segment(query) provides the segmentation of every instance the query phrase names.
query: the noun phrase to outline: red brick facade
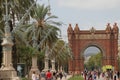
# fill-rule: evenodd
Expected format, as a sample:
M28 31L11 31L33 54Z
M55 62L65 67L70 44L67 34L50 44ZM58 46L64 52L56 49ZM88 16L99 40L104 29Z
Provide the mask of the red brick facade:
M69 73L77 74L82 73L80 72L84 70L84 56L83 56L85 49L89 47L90 46L94 46L98 47L101 51L103 55L102 60L102 65L113 65L116 71L117 69L118 71L118 59L117 61L118 53L118 36L119 30L117 24L115 23L112 28L109 23L108 25L107 25L105 30L95 30L93 27L89 30L80 30L78 26L78 25L77 23L75 27L73 31L73 29L70 23L67 31L68 35L69 46L71 47L73 54L74 55L72 60L69 61Z

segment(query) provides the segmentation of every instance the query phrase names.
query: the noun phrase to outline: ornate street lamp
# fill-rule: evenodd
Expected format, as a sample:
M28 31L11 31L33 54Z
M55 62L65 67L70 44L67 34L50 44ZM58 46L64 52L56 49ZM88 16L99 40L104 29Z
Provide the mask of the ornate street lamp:
M56 72L55 67L55 59L54 57L51 61L52 67L52 71L55 72Z
M5 34L5 38L4 36L2 44L3 48L3 58L2 67L0 69L0 79L7 80L9 79L10 80L16 79L14 78L17 77L17 74L13 66L12 61L12 47L14 44L12 40L11 32L10 31L10 27L8 22L10 18L8 12L8 6L7 8L8 3L7 0L5 0L5 6L6 14L4 18L5 22L5 29L4 27Z
M37 26L35 21L33 24L33 33L32 42L33 40L32 46L34 49L35 50L32 55L32 65L31 69L29 73L29 76L30 78L33 72L40 74L40 72L37 65L37 57L38 53L36 53L37 47L37 41L35 31L36 33L36 28Z
M5 24L4 33L5 31L5 33L2 44L3 48L3 58L2 65L0 69L0 79L5 80L19 80L19 77L18 79L17 74L13 66L12 61L12 48L14 44L12 40L12 37L10 29L9 22L8 22L10 19L10 17L8 13L8 2L9 1L5 0L5 11L6 13L4 18ZM30 11L33 7L35 4L34 2L32 5L24 15L21 20L20 20L18 25L16 26L20 26L20 25L24 20L24 18L28 15ZM15 27L13 30L14 33L18 28L19 30L19 27Z
M47 13L49 17L51 14L51 12L50 1L48 0L48 13Z
M47 71L49 68L49 56L48 58L49 54L49 47L47 46L46 48L44 61L44 67L43 71ZM50 1L48 0L48 10L47 15L50 16L51 14L51 10L50 12L51 8L50 5ZM49 32L48 31L48 33L49 33Z
M47 45L45 52L44 65L45 63L43 71L48 71L49 69L49 47Z

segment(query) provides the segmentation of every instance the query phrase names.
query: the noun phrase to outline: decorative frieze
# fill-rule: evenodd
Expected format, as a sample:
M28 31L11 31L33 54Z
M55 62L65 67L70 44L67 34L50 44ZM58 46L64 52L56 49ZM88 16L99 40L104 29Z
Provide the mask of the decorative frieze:
M92 34L94 35L88 34L82 34L84 35L79 35L79 39L110 39L110 35L102 34Z

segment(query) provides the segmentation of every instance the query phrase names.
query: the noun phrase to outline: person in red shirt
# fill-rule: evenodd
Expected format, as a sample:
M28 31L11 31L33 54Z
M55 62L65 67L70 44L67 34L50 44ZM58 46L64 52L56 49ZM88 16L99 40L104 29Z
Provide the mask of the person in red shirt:
M49 69L47 73L46 71L46 79L48 80L52 80L52 74Z

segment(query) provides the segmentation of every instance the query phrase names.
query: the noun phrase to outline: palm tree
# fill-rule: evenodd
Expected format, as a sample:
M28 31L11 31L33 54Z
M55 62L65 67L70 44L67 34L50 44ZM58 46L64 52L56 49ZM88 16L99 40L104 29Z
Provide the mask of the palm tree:
M59 66L60 66L64 67L67 66L68 62L69 59L72 58L72 54L69 47L68 48L68 44L64 41L59 39L53 46L53 48L51 50L50 56L49 54L50 59L54 59L54 57L56 62L59 68ZM64 65L65 66L63 66L63 65Z
M31 41L34 33L33 32L34 27L35 29L35 34L36 34L35 36L37 40L38 48L38 49L42 49L47 46L51 47L53 42L57 41L58 37L58 33L59 29L57 26L60 26L61 24L60 22L56 22L51 19L55 19L59 17L53 15L49 16L47 16L47 14L49 10L49 8L44 6L45 5L37 5L37 7L34 12L35 12L34 16L33 17L36 21L35 26L31 26L27 28L26 33L27 39L30 45L31 44L33 43Z
M37 9L36 7L34 11L36 13L31 17L37 21L31 26L27 27L26 32L25 30L26 34L26 37L28 42L30 46L32 46L37 49L37 50L41 52L41 51L46 50L47 45L50 49L51 48L53 43L57 41L58 37L58 33L59 29L58 26L62 25L60 24L62 23L54 21L51 19L56 19L59 17L52 15L49 16L47 15L49 11L49 7L45 7L44 5L37 5ZM33 64L32 66L34 66Z

